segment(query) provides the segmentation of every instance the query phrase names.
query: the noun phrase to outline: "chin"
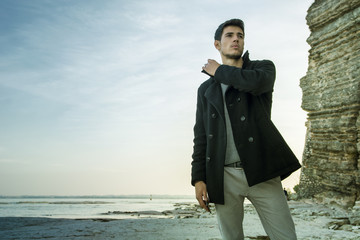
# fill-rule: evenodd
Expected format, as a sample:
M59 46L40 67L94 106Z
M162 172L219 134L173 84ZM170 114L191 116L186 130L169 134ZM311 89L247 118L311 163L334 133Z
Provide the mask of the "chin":
M224 56L227 57L229 59L233 59L237 60L241 58L242 54L228 54Z

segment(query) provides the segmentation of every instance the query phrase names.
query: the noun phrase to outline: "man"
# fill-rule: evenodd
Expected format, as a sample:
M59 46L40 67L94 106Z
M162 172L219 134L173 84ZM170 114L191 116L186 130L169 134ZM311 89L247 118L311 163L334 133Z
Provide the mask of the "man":
M221 65L214 60L209 59L202 70L211 77L199 87L197 100L196 121L194 128L194 148L192 166L192 185L195 186L196 197L199 203L205 210L209 211L207 203L212 201L215 205L220 230L224 239L244 239L242 223L244 214L243 209L244 198L248 198L256 208L264 228L271 240L289 240L296 239L295 229L281 184L282 180L301 167L297 159L273 124L270 117L271 113L272 95L275 78L275 66L270 60L250 61L248 51L243 56L244 42L244 23L239 19L231 19L220 25L215 33L215 48L219 51L223 64Z

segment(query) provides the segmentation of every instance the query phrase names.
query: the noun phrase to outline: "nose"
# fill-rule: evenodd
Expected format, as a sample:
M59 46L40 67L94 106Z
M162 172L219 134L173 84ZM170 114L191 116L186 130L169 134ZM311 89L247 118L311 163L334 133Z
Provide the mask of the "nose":
M235 35L233 41L236 42L234 41L238 42L240 38L240 36Z

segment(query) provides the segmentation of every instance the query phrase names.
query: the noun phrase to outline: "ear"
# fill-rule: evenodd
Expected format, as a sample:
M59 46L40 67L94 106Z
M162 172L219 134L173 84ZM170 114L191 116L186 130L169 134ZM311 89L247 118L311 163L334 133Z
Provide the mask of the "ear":
M214 45L217 50L220 50L221 48L221 42L219 40L215 40Z

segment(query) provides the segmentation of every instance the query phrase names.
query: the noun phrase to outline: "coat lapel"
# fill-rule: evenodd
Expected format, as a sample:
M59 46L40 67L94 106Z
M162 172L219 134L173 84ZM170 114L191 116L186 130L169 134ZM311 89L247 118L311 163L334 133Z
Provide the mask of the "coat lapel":
M204 95L208 102L212 105L213 105L216 110L223 120L224 120L224 109L223 98L220 84L215 82L213 82L206 90Z

